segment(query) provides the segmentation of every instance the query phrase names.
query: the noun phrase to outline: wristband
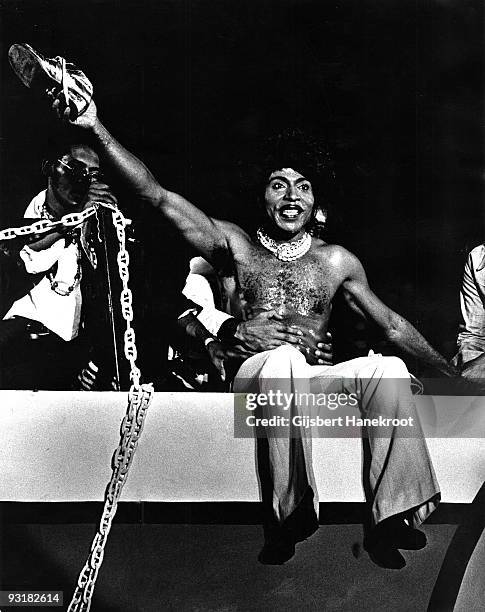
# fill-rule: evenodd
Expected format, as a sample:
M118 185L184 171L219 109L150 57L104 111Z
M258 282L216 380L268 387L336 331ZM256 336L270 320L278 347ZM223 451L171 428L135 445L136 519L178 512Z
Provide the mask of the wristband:
M217 340L217 339L213 337L209 337L204 340L204 346L206 347L212 342L216 342Z

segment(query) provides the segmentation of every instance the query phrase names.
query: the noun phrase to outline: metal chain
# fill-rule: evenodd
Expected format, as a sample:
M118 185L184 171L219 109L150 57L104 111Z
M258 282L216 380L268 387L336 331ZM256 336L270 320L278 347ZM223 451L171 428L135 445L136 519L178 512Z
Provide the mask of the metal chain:
M112 459L112 474L105 492L105 502L97 533L93 540L88 558L79 576L77 585L67 612L89 612L96 580L103 558L108 535L117 509L117 505L131 465L143 427L147 410L153 395L153 386L144 384L137 388L133 385L129 391L127 412L122 422L120 430L121 439Z
M0 241L14 239L18 237L43 234L56 229L61 226L64 227L74 227L84 222L90 217L95 214L99 206L107 207L111 208L111 206L104 203L94 203L93 205L81 212L77 213L71 213L64 215L59 221L53 221L46 219L41 219L29 225L25 226L0 230Z
M133 319L132 293L128 286L129 274L129 255L126 249L126 239L125 228L128 222L117 207L104 203L98 204L111 210L113 222L119 242L119 250L117 259L119 275L122 283L122 289L120 299L123 317L126 323L126 329L124 335L124 354L130 365L130 374L131 386L128 396L128 407L120 429L120 442L112 457L112 474L106 489L104 506L97 533L92 543L91 551L78 579L78 583L67 612L89 612L96 580L103 558L106 541L117 509L117 505L131 465L143 427L146 413L153 396L153 384L140 384L141 373L136 364L137 352L135 341L135 332L131 324Z
M117 505L131 465L143 427L147 410L153 397L153 384L140 384L141 373L136 364L137 352L135 341L135 332L131 324L133 319L132 293L128 286L129 274L129 255L126 249L126 239L125 228L128 222L116 206L105 203L97 202L80 213L71 213L64 216L58 221L40 220L30 225L17 228L10 228L0 231L0 240L7 240L22 236L46 233L60 226L73 227L82 223L97 212L98 206L112 210L112 218L119 242L118 267L122 288L120 299L123 317L126 323L126 329L124 333L124 354L130 365L130 379L132 384L128 393L128 406L120 428L120 441L113 455L112 462L112 475L105 491L104 507L97 532L93 540L88 558L79 575L77 584L67 612L89 612L97 576L102 563L108 535L117 509Z

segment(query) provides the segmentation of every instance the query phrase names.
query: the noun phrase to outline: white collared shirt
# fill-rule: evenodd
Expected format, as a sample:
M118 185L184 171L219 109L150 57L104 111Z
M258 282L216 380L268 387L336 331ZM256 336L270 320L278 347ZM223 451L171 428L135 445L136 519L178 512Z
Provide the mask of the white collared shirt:
M19 316L38 321L65 340L69 341L77 336L79 327L82 299L79 281L69 295L61 295L52 290L50 281L45 275L40 282L26 295L15 302L5 316L4 320ZM57 271L53 280L58 281L61 290L73 285L78 266L79 248L76 243L71 243L66 246L65 238L61 238L44 250L36 251L25 245L20 252L20 256L23 261L27 272L33 274L48 271L57 261ZM46 189L34 197L24 213L24 218L42 218L46 195Z

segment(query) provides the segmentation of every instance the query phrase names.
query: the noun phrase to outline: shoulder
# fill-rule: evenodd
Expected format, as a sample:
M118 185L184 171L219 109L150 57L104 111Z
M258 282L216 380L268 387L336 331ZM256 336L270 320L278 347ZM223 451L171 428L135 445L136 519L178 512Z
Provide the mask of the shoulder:
M336 244L330 244L316 238L315 252L333 267L341 269L343 271L350 271L362 268L362 264L356 256L344 247Z
M464 268L462 283L462 291L471 282L481 286L485 285L485 244L480 244L469 252Z
M475 265L481 265L485 264L485 244L480 244L471 250L469 254L469 260Z
M42 216L42 212L46 197L46 190L43 190L33 198L27 207L24 213L24 218L34 218Z

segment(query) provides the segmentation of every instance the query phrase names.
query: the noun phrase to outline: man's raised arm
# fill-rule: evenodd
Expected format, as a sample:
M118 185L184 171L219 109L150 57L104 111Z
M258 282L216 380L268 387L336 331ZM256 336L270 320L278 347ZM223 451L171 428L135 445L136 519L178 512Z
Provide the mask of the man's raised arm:
M343 287L365 314L381 327L387 339L413 357L418 359L425 364L434 368L447 376L459 376L459 371L431 346L421 334L405 319L390 309L373 293L368 284L365 272L359 260L349 252L339 247L334 256L342 261L336 262L340 269L345 271L346 276L343 282Z
M53 108L58 116L71 125L81 128L90 133L94 141L94 145L103 161L133 193L136 198L153 206L181 233L182 237L204 257L214 264L219 265L218 257L228 252L228 244L220 225L216 223L202 211L181 196L162 187L142 161L126 149L113 137L99 120L95 103L92 100L86 111L75 120L71 122L69 108L64 109L61 95L53 101Z

